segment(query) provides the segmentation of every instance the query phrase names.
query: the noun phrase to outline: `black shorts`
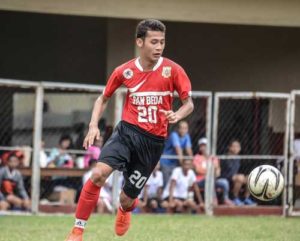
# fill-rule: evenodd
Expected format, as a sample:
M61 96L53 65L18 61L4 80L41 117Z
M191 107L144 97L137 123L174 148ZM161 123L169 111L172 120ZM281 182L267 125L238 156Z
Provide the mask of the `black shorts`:
M123 121L121 121L116 127L112 135L105 144L101 151L99 161L107 164L113 168L123 172L124 180L125 180L123 188L126 195L134 199L138 196L158 162L163 151L165 139L148 133L136 126Z

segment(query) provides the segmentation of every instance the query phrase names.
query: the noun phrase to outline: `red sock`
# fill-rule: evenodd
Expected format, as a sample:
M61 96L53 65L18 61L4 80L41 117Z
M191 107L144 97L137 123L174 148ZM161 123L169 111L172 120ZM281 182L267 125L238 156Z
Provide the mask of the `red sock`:
M84 186L81 192L81 193L76 210L76 219L84 220L85 221L89 219L90 215L96 207L99 196L100 191L100 187L96 185L89 179Z
M130 207L125 210L123 210L123 208L120 209L124 212L125 211L125 212L129 212L133 211L136 207L139 201L139 200L140 199L136 198L133 203L131 207Z

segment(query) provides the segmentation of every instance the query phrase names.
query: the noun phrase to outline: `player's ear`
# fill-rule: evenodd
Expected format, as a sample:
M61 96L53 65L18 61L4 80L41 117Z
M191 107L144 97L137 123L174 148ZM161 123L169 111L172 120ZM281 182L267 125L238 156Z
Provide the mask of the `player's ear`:
M144 40L141 38L137 38L136 41L137 46L140 48L144 45L143 44Z

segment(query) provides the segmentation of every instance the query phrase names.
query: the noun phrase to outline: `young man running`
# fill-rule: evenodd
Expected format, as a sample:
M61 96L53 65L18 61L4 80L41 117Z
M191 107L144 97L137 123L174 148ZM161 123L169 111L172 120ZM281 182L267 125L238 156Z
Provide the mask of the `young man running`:
M170 60L161 56L165 47L165 25L157 20L150 19L141 21L137 26L136 33L136 43L139 50L139 57L128 62L116 68L111 75L103 92L95 102L88 133L82 145L86 148L93 144L94 140L100 138L100 133L98 127L98 122L106 108L109 99L118 87L124 85L128 90L122 116L122 120L116 127L113 134L103 147L98 163L91 177L83 187L76 211L75 225L66 241L81 241L85 227L90 215L96 206L100 190L108 176L116 169L123 172L125 182L120 197L120 206L117 212L115 224L115 233L120 236L125 234L130 225L131 211L137 206L137 198L160 158L163 149L169 123L173 124L184 118L193 111L193 103L191 97L191 86L190 81L182 67ZM173 95L174 90L178 93L183 105L175 113L172 109Z

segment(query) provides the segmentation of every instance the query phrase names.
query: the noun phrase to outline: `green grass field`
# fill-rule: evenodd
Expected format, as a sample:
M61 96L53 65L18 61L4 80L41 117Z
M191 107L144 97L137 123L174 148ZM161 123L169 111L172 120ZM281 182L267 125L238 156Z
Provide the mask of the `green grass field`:
M299 229L300 225L300 218L264 217L215 217L211 218L203 216L193 215L135 215L132 220L132 224L131 228L127 234L121 238L116 236L113 231L114 221L114 216L93 216L90 220L87 227L84 239L86 241L111 241L109 240L129 241L212 241L300 241L300 235ZM0 216L0 241L63 241L73 224L73 216Z

